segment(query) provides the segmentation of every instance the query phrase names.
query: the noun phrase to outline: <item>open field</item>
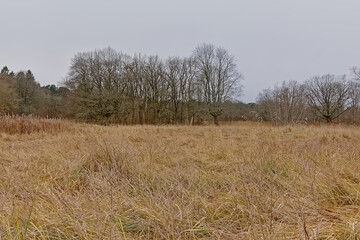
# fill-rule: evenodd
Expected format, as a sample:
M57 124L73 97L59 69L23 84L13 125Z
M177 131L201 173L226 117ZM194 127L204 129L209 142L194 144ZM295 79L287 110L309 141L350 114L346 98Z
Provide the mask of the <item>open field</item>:
M360 128L352 126L292 126L274 127L257 123L239 123L217 127L213 126L100 126L63 122L61 126L56 122L30 133L11 132L0 129L0 229L1 239L227 239L360 239Z

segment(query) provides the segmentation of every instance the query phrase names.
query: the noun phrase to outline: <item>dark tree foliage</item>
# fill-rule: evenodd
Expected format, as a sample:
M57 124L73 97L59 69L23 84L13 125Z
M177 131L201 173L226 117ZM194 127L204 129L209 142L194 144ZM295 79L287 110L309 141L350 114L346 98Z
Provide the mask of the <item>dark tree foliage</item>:
M3 75L8 75L9 74L9 70L7 66L4 66L1 71L0 74Z
M6 67L3 67L0 76L0 114L35 115L45 117L66 117L67 113L66 108L68 107L67 102L67 95L69 94L69 90L63 86L59 88L54 85L50 85L42 87L36 82L35 77L31 71L32 70L24 71L20 71L15 74Z

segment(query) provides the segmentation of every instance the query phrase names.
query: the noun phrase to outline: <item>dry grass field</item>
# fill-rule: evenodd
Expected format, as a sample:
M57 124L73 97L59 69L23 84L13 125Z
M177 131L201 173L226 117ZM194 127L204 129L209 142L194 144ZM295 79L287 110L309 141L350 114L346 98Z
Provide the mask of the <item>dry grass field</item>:
M0 239L190 239L360 239L360 127L331 125L313 126L271 126L258 123L239 123L217 127L213 126L111 126L107 127L49 120L8 120L4 118L0 128ZM20 129L34 129L12 131L13 127ZM44 127L35 127L38 123Z

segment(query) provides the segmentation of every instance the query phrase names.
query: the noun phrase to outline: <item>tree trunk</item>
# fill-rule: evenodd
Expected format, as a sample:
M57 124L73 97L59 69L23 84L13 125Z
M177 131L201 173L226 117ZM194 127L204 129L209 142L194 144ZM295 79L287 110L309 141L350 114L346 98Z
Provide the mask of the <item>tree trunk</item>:
M219 126L218 115L216 114L213 115L214 124L217 126Z

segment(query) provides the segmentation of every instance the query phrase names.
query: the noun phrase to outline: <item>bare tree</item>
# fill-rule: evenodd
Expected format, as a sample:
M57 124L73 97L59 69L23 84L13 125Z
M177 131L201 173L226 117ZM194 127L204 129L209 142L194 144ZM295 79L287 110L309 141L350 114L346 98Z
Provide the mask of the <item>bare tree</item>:
M125 66L125 72L127 84L127 90L126 95L130 102L132 123L134 124L138 122L141 124L147 123L148 119L147 110L148 112L148 99L147 95L149 91L148 92L148 87L147 80L145 76L146 57L139 54L134 56Z
M182 123L187 119L191 119L193 113L189 113L190 109L191 102L194 98L193 94L194 94L195 73L195 68L194 61L190 58L186 58L172 57L165 62L164 77L169 87L168 92L169 97L170 101L169 111L171 112L171 122Z
M317 76L313 77L306 82L306 90L307 100L309 105L319 117L323 119L327 122L331 122L353 107L355 106L351 98L351 86L347 80L345 75L337 76L326 74L327 75Z
M144 69L144 76L146 80L146 84L148 85L147 90L147 97L150 110L151 108L151 113L152 122L150 123L156 124L160 123L160 118L161 120L163 114L166 107L166 95L168 86L164 80L163 82L163 74L164 72L163 67L163 63L158 56L148 56Z
M123 102L124 104L124 95L127 85L124 72L125 72L125 63L129 56L117 52L110 48L108 48L101 50L97 50L93 52L83 53L79 53L73 58L69 73L65 85L73 92L72 97L74 102L80 110L80 112L87 118L102 121L106 124L112 117L114 122L119 122L125 116Z
M243 76L238 72L234 57L225 49L209 44L202 44L195 49L193 53L194 58L197 64L198 72L198 79L201 85L205 101L207 105L209 113L213 118L215 124L219 126L218 118L222 112L223 103L230 98L231 98L236 91L239 93L241 89L240 81Z
M354 80L360 81L360 68L356 67L352 67L351 70L352 75Z
M257 101L260 106L262 118L283 123L294 123L302 121L306 115L306 105L305 90L305 86L295 81L290 81L286 82L283 82L281 86L273 89L269 89L265 90L259 94Z
M352 101L354 106L359 107L360 99L360 68L353 67L352 70L352 80L354 80L349 83L350 85L350 93Z

